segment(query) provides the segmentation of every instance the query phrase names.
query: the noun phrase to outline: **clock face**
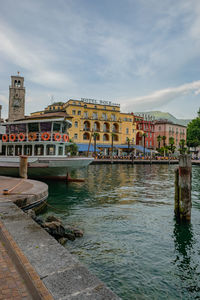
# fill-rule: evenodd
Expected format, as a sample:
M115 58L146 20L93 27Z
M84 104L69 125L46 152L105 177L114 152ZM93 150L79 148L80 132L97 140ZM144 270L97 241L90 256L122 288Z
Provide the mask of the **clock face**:
M20 101L21 103L20 99L14 99L13 102L13 106L16 107L20 107Z

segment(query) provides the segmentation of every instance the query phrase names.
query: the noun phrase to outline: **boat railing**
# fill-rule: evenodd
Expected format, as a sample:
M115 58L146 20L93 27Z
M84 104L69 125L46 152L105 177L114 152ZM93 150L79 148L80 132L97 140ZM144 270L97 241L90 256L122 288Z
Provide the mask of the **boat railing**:
M3 134L2 137L2 142L43 142L47 141L54 142L69 142L69 135L66 133L54 132L50 132L46 131L48 132L41 132L17 133Z

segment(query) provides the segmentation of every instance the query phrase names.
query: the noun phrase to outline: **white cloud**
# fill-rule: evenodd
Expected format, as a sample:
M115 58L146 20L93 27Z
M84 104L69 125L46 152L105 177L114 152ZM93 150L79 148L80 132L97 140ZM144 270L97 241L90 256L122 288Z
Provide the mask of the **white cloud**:
M122 104L122 108L124 111L128 111L145 110L154 109L172 101L180 97L190 93L198 94L200 90L200 81L194 81L196 82L189 83L179 86L156 91L149 95L144 96L126 100L126 104Z
M73 85L73 81L67 73L67 72L64 73L59 71L53 70L52 64L56 59L56 53L52 54L48 49L42 48L42 45L37 44L37 46L33 45L28 45L25 40L18 34L2 24L0 24L0 52L9 62L15 64L19 69L24 69L28 72L28 76L31 81L35 82L47 87L51 86L55 88L66 88L67 85Z

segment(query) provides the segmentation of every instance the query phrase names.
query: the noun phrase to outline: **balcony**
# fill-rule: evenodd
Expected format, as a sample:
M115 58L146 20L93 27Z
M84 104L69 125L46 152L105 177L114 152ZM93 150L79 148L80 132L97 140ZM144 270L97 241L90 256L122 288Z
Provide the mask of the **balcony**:
M85 127L84 126L83 131L91 131L89 127Z
M33 143L40 142L67 142L69 141L69 137L67 133L53 132L31 132L27 134L25 133L13 133L5 135L6 137L7 135L7 139L3 140L3 144L4 142L9 143L16 143L30 142L28 143L35 142Z

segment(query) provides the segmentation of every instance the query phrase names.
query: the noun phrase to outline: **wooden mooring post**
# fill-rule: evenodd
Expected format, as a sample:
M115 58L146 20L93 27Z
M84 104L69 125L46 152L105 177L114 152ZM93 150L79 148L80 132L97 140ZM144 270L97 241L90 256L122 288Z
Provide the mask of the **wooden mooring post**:
M191 198L191 192L192 186L191 188L192 176L192 171L191 156L189 155L184 154L179 156L179 165L180 166L175 169L175 205L174 207L175 215L179 221L190 221L191 219L191 209L192 205Z
M27 179L28 163L28 157L24 155L21 155L20 158L20 163L19 172L19 176L22 178Z

